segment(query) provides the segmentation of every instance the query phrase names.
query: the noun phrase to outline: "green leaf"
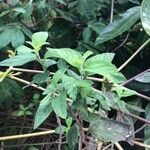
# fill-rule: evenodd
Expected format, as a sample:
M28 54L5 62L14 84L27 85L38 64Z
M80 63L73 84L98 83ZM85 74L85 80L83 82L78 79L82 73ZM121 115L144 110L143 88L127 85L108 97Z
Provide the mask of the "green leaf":
M5 103L6 106L8 107L12 105L14 101L15 102L22 102L23 100L23 92L21 88L16 82L11 79L7 78L6 78L1 82L0 83L0 95L2 95L0 99L0 104Z
M67 134L67 138L66 136L67 140L67 142L70 148L72 148L78 141L79 131L79 127L75 126L74 126L72 127L71 127Z
M107 142L111 142L126 141L131 139L133 135L133 133L131 129L131 127L126 124L124 124L120 122L106 118L98 117L100 118L96 118L98 119L94 121L90 124L90 131L94 138L95 138L101 141Z
M140 14L140 7L134 7L132 8L131 8L125 12L122 16L122 18L115 21L110 24L104 28L96 40L96 45L103 43L116 37L120 35L124 32L130 29L135 23L139 18Z
M59 134L63 134L66 130L66 126L59 126L55 129L55 133Z
M17 47L21 45L25 42L25 38L23 32L18 28L14 26L7 26L4 30L0 35L0 48L7 46L11 41L13 47Z
M20 46L16 49L18 54L30 53L34 51L30 48L24 45L22 45Z
M92 84L94 83L88 80L78 80L77 83L77 88L79 88L81 95L82 98L85 98L90 95L92 90Z
M150 83L150 72L148 72L136 78L135 80L139 82L146 83Z
M13 10L20 13L25 13L26 12L24 8L20 7L15 7L17 8L11 9Z
M77 88L78 80L72 77L71 77L64 75L62 78L62 83L64 88L71 99L75 100L77 95L78 89Z
M143 0L141 7L141 12L140 12L142 24L147 34L150 36L150 10L149 12L150 8L150 1L148 0Z
M89 65L95 63L95 64L99 64L101 62L111 63L114 57L114 53L104 53L102 54L96 55L88 59L85 63L85 65Z
M52 99L50 94L48 95L41 101L36 113L35 118L34 125L34 129L35 129L48 117L51 113L53 109L52 110L51 104L53 97Z
M90 28L98 34L102 33L101 32L104 28L105 27L107 26L103 23L101 22L93 22L89 24L88 27Z
M20 66L32 61L36 60L36 55L31 53L26 53L28 54L17 55L13 57L7 59L0 62L0 66Z
M114 89L117 93L120 98L122 97L126 97L131 96L136 94L136 91L129 89L120 85L116 85L114 88Z
M49 71L45 71L47 72L36 74L33 78L33 82L37 84L41 84L47 81L48 81L49 75L50 74Z
M51 83L55 85L56 86L58 81L59 81L66 71L68 69L64 67L62 68L61 68L56 72L55 73L53 76L52 81L51 79Z
M83 41L86 43L88 43L92 32L91 33L91 29L89 27L85 27L87 28L84 28L82 35L83 33Z
M111 111L109 110L111 110L110 107L112 106L109 99L101 92L97 93L99 92L93 91L92 96L93 98L97 99L100 103L103 109Z
M53 99L52 103L52 107L55 113L60 117L65 119L67 116L67 98L65 93L61 93L60 95L54 98Z
M33 34L32 37L32 42L27 42L31 45L32 45L33 48L37 51L39 51L43 45L48 44L46 41L47 41L48 37L48 33L46 32L37 32Z
M78 13L79 13L83 16L87 16L91 15L95 16L95 12L96 8L100 5L99 2L99 0L92 0L94 1L88 0L81 0L78 2L78 6L77 9Z
M0 14L0 18L10 13L12 11L8 10L5 10L7 11L4 11Z
M23 31L25 35L27 35L31 40L32 36L32 32L27 28L28 27L22 26L21 30Z
M88 57L92 55L94 53L91 51L86 51L83 55L82 59L83 57L83 61L85 61Z
M56 64L57 64L57 62L51 59L44 59L43 65L45 68L49 68L48 67L53 65Z
M56 49L48 48L47 47L48 51L45 55L45 58L53 57L57 58L61 58L63 59L73 66L79 68L81 65L83 61L82 60L82 55L78 52L69 48L64 48Z
M90 73L90 75L95 74L99 74L114 82L119 83L125 79L123 75L120 73L119 73L117 69L111 62L114 56L114 54L112 53L105 53L103 54L97 55L90 58L85 61L84 66L84 70Z

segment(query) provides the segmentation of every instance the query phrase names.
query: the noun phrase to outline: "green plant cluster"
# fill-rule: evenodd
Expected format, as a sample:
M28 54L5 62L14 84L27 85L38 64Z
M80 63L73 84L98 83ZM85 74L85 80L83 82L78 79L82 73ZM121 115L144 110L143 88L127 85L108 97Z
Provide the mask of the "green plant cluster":
M8 115L25 119L32 118L33 124L33 130L46 126L46 122L56 125L53 128L60 141L58 147L65 150L81 149L87 147L87 138L93 138L96 144L101 142L103 146L107 146L110 142L115 144L121 141L125 141L132 145L136 137L134 128L137 119L142 120L139 113L145 113L144 123L148 124L150 118L149 103L144 102L142 107L142 100L146 99L150 101L150 97L143 95L149 93L150 77L150 69L130 80L134 73L139 72L140 64L145 63L142 67L142 71L149 67L147 62L139 62L136 64L129 62L144 48L150 43L150 0L143 0L142 3L138 0L116 0L115 2L108 0L39 0L41 1L33 0L7 0L5 1L0 1L0 53L1 57L0 66L0 107L3 110L9 110ZM144 143L150 146L150 139L149 135L150 129L148 125L144 129ZM127 85L133 79L135 83ZM25 121L21 126L25 126ZM63 146L63 141L67 141ZM32 150L36 147L30 147ZM61 138L64 134L64 139ZM32 92L31 87L34 89ZM52 117L56 118L51 120Z

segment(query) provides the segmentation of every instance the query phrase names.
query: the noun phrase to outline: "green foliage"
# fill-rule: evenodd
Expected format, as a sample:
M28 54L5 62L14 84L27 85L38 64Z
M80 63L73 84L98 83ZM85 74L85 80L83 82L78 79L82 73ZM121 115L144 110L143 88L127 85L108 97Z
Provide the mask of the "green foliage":
M104 31L103 29L100 34L96 40L96 44L100 44L116 37L119 35L120 35L124 32L130 29L135 23L139 18L140 14L139 12L140 8L141 7L136 7L132 8L126 11L122 16L122 18L115 21L110 24L105 28L104 27Z
M134 139L134 129L135 123L139 117L131 118L135 115L144 117L139 113L144 113L144 108L146 105L145 118L149 120L149 104L135 96L139 96L148 99L150 99L139 93L148 94L149 88L145 90L145 86L149 87L149 77L149 72L130 80L133 76L149 67L149 52L146 48L150 34L149 25L149 0L116 0L113 7L110 0L46 0L23 1L19 0L8 0L6 1L0 1L0 66L0 111L2 115L7 113L6 119L2 120L2 124L15 135L15 134L28 132L28 126L32 126L31 122L35 123L33 129L53 129L54 133L59 135L52 135L44 138L38 138L38 141L44 142L55 141L59 139L58 145L63 149L76 149L81 145L84 150L84 137L89 137L96 141L103 141L102 150L109 143L124 141L131 143ZM149 145L149 127L145 128L144 142ZM132 55L131 59L144 48L136 60L127 64L126 60ZM27 86L21 88L14 80L21 82ZM49 149L54 146L45 144L42 149ZM15 122L10 116L12 116L23 120ZM12 122L15 127L15 132L6 125L12 126ZM21 123L22 128L18 130L16 126ZM68 144L59 144L64 142L64 136ZM136 90L140 84L140 91ZM4 146L10 145L7 141ZM41 149L40 145L35 147ZM37 140L35 136L33 142ZM57 146L57 142L55 142L55 147ZM30 149L36 149L31 146ZM110 15L111 8L113 11ZM140 47L139 51L135 51ZM28 148L24 145L24 149ZM32 90L29 86L32 86Z

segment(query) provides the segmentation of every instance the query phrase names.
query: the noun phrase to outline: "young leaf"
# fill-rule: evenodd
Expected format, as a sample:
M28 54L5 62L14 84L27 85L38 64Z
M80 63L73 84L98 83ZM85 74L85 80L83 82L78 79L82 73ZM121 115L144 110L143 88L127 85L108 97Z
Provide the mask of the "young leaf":
M150 8L150 0L143 0L141 7L141 12L140 12L142 24L147 34L150 36L150 10L149 12Z
M27 42L37 51L39 51L43 45L48 44L46 41L48 38L48 33L46 32L36 32L38 33L34 33L32 36L32 42Z
M0 66L20 66L32 61L36 60L36 55L31 53L26 53L28 54L17 55L13 57L7 59L0 62Z
M99 44L103 43L116 37L120 35L124 32L130 29L131 26L134 25L135 22L139 19L140 13L140 7L135 7L131 8L125 12L122 16L122 18L115 21L110 24L104 28L96 40L96 45Z
M41 101L35 116L34 127L35 130L51 113L53 109L52 109L51 105L52 99L50 94L48 95Z
M74 50L68 48L64 48L58 49L47 48L48 50L49 51L45 54L45 58L55 57L56 58L61 58L63 59L73 66L79 68L83 61L82 60L82 55L78 52Z
M56 114L57 115L60 117L65 119L67 116L67 98L65 93L61 93L60 95L54 98L53 99L52 103L52 107L54 111Z

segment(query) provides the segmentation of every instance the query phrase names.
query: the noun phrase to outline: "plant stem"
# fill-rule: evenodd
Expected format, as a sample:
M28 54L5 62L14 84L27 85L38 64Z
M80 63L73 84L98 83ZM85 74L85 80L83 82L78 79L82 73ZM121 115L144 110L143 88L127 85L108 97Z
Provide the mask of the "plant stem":
M150 145L145 144L137 141L132 141L134 144L145 148L149 148L150 150Z
M25 138L38 136L43 135L51 134L55 133L55 130L48 130L50 131L45 131L33 133L25 134L18 135L8 136L0 137L0 141L12 140L16 139Z
M115 142L116 147L120 150L124 150L118 142Z
M97 150L101 150L102 146L103 143L101 142L100 141L97 145Z
M27 69L17 68L11 68L12 71L18 71L22 72L35 73L44 73L44 71L36 70Z
M118 68L118 71L120 71L129 63L130 63L131 60L144 48L150 41L150 39L148 39L135 53L124 63Z
M110 19L110 23L114 22L113 21L113 17L114 9L114 1L116 0L111 0L111 6Z
M22 72L35 73L44 73L44 71L38 70L25 69L21 68L11 68L12 71L18 71ZM87 79L99 82L103 82L104 80L104 79L92 77L87 77ZM51 76L52 75L56 74L54 72L50 72Z
M11 76L10 78L25 84L28 85L29 85L33 87L42 91L45 91L46 89L33 83L31 83L25 80L18 78L14 76Z
M144 125L135 131L134 134L138 133L139 132L144 129L147 125L148 124L144 124Z
M150 97L147 96L140 93L136 92L135 95L144 99L150 101Z
M59 137L58 150L61 150L62 138L62 133L60 133L59 136ZM56 115L58 125L60 128L60 130L62 130L62 127L60 118ZM61 132L63 131L59 131Z

